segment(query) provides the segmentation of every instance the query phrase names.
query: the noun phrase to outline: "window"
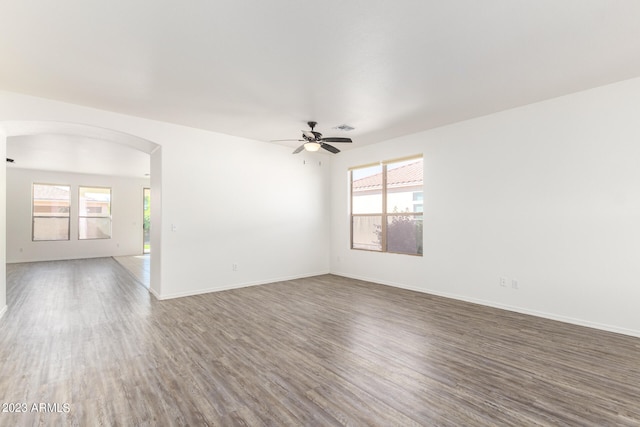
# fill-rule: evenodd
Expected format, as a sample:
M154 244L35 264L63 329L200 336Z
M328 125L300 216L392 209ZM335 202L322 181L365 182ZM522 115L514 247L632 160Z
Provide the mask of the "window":
M70 187L63 185L41 184L33 184L32 202L32 241L45 241L70 240Z
M95 239L107 239L111 238L111 189L99 187L79 187L79 212L78 235L80 240Z
M350 170L351 193L351 248L375 251L422 255L423 203L423 160L421 156L407 159L383 162L379 164L359 167Z

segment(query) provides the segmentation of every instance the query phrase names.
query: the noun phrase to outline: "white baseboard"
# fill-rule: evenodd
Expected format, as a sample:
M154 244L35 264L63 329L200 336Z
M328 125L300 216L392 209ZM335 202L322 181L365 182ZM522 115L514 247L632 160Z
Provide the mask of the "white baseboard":
M158 294L151 289L150 292L159 300L165 300L203 294L241 288L285 281L317 276L326 274L330 274L329 271L323 271L321 272L317 272L300 275L275 278L265 280L246 282L230 285L204 288L192 291L182 292L167 294Z
M161 300L162 298L160 296L153 288L149 287L148 290L157 300Z
M601 330L640 338L640 331L581 319L545 312L514 306L502 304L491 301L467 297L466 296L454 294L409 286L400 283L385 281L366 277L336 272L332 272L336 275L399 288L467 302L486 306L519 313L562 322Z

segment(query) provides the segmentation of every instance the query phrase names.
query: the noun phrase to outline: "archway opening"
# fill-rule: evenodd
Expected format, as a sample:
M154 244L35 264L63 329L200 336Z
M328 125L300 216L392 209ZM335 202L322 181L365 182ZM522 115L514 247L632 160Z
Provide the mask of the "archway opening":
M128 153L135 153L131 157L147 156L148 171L141 171L141 175L146 175L149 181L148 188L160 198L161 186L161 146L144 138L115 130L74 123L34 121L0 121L0 152L7 154L15 147L19 147L15 157L20 157L28 148L37 152L40 156L25 163L18 158L14 164L3 163L5 169L1 171L3 200L1 208L7 221L7 168L43 168L44 160L57 160L57 164L44 169L64 171L65 163L61 159L88 166L88 170L75 170L69 172L102 174L105 170L98 170L96 165L119 162ZM161 248L161 231L159 226L149 234L154 247L149 285L149 290L155 295L160 294L161 284L160 272ZM7 232L5 223L5 230L0 236L3 241L2 268L4 270L7 257ZM6 303L6 284L2 274L3 285L0 289L0 310L4 310ZM162 212L160 206L155 206L153 221L157 220L159 225ZM83 162L82 158L91 159L95 163L87 162ZM110 166L122 167L122 164L114 164ZM116 157L110 157L104 153L110 153Z

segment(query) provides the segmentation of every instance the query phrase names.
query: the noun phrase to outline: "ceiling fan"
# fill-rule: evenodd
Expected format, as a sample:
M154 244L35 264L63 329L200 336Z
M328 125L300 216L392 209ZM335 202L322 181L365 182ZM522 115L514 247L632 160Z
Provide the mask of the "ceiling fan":
M302 139L276 140L271 142L286 141L299 141L304 143L294 150L292 154L296 154L304 150L315 152L322 148L332 153L336 154L340 152L339 149L327 143L327 142L338 143L350 143L353 141L349 138L341 137L323 137L321 133L314 130L314 129L318 122L310 121L306 124L312 129L309 131L302 130Z

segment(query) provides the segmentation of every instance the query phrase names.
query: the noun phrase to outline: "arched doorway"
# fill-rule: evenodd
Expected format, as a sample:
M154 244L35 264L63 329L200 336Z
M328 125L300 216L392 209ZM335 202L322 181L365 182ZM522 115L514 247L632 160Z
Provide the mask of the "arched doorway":
M73 138L85 138L139 151L150 156L151 191L157 193L159 199L161 188L161 148L158 144L143 138L116 130L81 124L47 121L0 121L0 154L6 154L7 142L31 136L35 137L46 135L58 138L64 137ZM0 183L0 211L4 219L0 228L0 317L6 309L6 271L7 235L6 230L7 208L7 195L6 164L5 162L0 170L0 180L4 182ZM155 295L160 294L161 285L160 280L161 240L161 231L158 227L150 233L155 248L151 266L151 281L149 290ZM152 219L160 224L161 208L157 205Z

